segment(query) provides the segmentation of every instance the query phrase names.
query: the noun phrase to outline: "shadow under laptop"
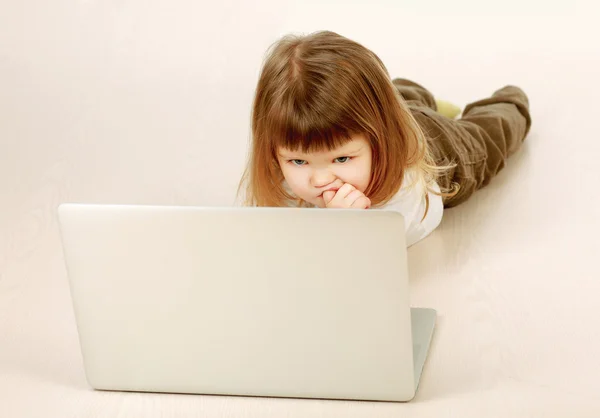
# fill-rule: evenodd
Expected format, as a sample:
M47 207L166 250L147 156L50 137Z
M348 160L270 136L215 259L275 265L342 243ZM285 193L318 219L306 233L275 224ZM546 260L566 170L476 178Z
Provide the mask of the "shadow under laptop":
M388 416L402 412L409 412L419 407L419 401L403 402L392 402L303 398L293 398L254 396L212 395L136 392L125 392L95 391L103 396L105 402L114 396L123 410L134 409L142 413L147 409L148 415L155 415L159 412L171 413L174 409L202 411L244 411L244 416L279 416L308 418L312 417L347 416L372 418L374 413L378 416Z

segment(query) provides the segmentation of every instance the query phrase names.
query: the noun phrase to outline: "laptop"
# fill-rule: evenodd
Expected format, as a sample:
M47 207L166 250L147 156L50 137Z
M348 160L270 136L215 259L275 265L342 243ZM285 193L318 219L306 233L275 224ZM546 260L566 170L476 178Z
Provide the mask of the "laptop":
M100 390L381 401L408 401L415 396L433 333L436 313L433 309L410 308L404 221L401 213L379 210L350 210L295 208L240 208L64 204L57 209L64 253L86 376L91 387Z

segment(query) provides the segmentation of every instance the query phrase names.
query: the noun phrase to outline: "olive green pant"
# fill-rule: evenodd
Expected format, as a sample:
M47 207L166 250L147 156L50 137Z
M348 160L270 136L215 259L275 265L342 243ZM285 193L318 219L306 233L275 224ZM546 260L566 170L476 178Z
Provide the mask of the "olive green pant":
M487 185L491 180L506 164L506 159L519 149L531 126L528 98L520 88L513 86L507 86L493 93L491 97L468 104L463 111L462 117L458 119L451 119L436 112L437 108L433 95L422 86L409 80L397 78L392 81L401 95L407 103L413 115L427 136L429 147L436 164L441 165L457 164L438 178L438 183L442 189L451 189L453 181L461 186L458 193L451 197L444 197L444 207L453 207L465 201L477 190Z

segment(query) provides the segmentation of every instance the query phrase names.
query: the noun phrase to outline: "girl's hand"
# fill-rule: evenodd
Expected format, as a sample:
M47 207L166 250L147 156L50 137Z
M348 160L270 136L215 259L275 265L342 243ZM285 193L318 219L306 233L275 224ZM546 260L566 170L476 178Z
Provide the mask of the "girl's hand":
M363 194L360 190L356 189L353 185L346 183L337 191L327 191L323 193L324 202L327 208L343 208L364 209L368 209L371 205L370 199Z

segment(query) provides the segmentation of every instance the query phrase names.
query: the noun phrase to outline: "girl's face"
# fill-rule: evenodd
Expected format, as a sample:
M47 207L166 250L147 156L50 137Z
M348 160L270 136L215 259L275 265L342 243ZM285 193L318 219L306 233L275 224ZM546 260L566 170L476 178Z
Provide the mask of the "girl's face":
M294 194L309 203L321 208L325 207L323 196L323 192L330 190L338 191L345 183L349 183L364 193L371 179L372 152L371 147L364 135L354 135L349 142L338 148L331 151L316 152L307 154L299 151L293 151L282 148L278 149L278 161L286 181Z

